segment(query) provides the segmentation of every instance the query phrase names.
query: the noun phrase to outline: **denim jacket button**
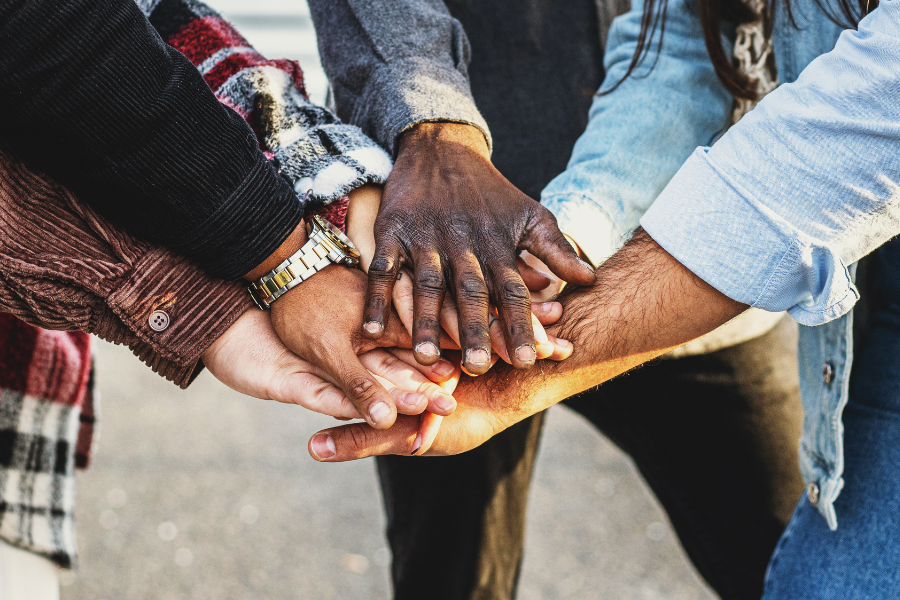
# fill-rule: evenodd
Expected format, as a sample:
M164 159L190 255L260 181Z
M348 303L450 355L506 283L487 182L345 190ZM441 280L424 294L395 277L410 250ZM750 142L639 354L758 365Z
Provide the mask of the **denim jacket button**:
M834 376L834 370L833 366L830 362L826 362L823 366L823 380L826 385L830 385L833 380Z
M163 331L170 325L170 317L165 311L157 310L151 314L148 320L150 328L154 331L159 332Z
M806 490L808 498L810 502L814 507L817 506L819 498L819 489L816 483L809 483Z

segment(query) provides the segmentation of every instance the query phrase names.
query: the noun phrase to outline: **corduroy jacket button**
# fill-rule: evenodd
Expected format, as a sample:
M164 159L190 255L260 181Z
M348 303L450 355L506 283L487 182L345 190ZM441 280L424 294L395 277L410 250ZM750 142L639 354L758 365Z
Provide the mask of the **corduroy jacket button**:
M170 317L165 311L157 310L151 314L148 320L150 328L155 331L160 332L165 330L170 325Z

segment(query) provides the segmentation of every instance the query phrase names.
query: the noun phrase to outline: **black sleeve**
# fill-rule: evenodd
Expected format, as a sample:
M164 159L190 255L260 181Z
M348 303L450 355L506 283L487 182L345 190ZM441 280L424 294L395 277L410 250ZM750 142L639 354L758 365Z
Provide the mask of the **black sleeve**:
M136 235L164 245L193 260L212 275L235 280L254 268L277 248L302 219L301 207L289 185L273 170L258 147L254 133L239 115L219 103L197 70L184 56L163 42L132 0L0 0L0 139L25 160L73 189L83 200Z

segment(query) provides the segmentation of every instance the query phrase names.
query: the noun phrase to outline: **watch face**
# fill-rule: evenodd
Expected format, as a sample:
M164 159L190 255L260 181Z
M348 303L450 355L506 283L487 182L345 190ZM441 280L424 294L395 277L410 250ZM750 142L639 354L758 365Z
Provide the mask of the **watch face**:
M315 216L314 218L321 228L323 232L342 252L355 259L359 258L359 252L353 244L351 240L331 223L327 220L319 216Z

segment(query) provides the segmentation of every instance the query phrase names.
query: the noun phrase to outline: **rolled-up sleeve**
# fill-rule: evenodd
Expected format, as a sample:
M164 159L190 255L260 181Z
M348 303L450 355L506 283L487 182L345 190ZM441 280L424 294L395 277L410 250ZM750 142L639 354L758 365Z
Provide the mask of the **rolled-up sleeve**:
M880 6L861 22L857 31L844 31L833 51L810 63L795 83L780 86L711 148L697 149L643 217L640 224L665 249L704 280L735 300L770 311L786 310L803 325L817 326L848 313L859 296L846 267L900 232L900 78L900 0L883 0Z

